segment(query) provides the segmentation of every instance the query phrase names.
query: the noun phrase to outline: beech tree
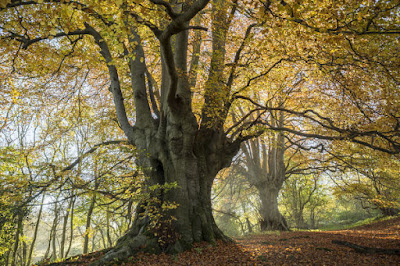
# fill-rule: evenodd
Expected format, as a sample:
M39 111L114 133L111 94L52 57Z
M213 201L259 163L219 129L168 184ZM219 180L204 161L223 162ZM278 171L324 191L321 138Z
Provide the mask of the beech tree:
M194 242L203 241L213 242L217 239L228 240L215 224L211 206L211 188L216 174L223 168L228 166L244 141L259 136L267 128L294 133L307 138L318 138L328 140L348 140L382 151L395 154L400 150L398 130L399 120L398 111L393 111L398 102L382 112L376 111L387 95L397 95L398 58L390 55L397 52L395 36L399 34L398 3L387 1L380 3L362 3L351 1L345 5L323 1L319 4L309 1L300 4L296 1L251 1L195 0L179 1L147 0L118 0L113 3L95 0L74 1L42 0L35 1L1 0L1 49L5 57L1 71L3 82L7 88L20 88L5 91L5 96L17 92L20 96L47 102L68 98L74 91L74 77L84 75L83 68L94 70L83 93L91 93L91 88L104 98L108 89L112 96L115 111L110 112L130 144L136 148L137 163L148 178L147 183L153 196L139 204L131 229L99 263L130 256L140 248L153 252L161 251L178 252L189 248ZM324 97L312 105L305 105L298 109L273 107L252 97L268 85L268 78L281 79L280 72L289 72L299 68L307 68L309 80L319 81L320 87L304 86L305 93L315 87L314 96L329 91L322 95L334 97L343 92L351 97L345 101L352 106L352 113L340 113L340 103L335 102L335 112L324 111ZM308 125L296 129L270 124L267 111L279 111L300 117L300 121L308 121ZM364 106L360 106L359 100L372 103L365 118L350 119L355 114L366 113ZM252 106L249 113L231 118L243 103ZM365 55L359 51L366 39L376 45ZM378 69L362 84L354 78L359 74L365 77L376 65ZM383 89L371 95L367 85L374 85ZM153 226L154 211L161 212L157 227ZM385 87L374 78L383 76ZM304 41L301 46L297 45L300 38ZM380 54L378 59L371 54ZM260 111L258 116L250 115Z
M283 184L287 176L284 158L285 149L284 136L282 132L277 133L279 134L273 134L264 141L260 139L251 140L242 146L242 149L245 156L246 169L241 169L241 173L246 177L250 184L256 187L261 201L260 212L261 219L260 222L261 231L270 230L289 230L288 226L285 219L278 210L278 197ZM277 123L280 123L283 127L283 116L281 115Z

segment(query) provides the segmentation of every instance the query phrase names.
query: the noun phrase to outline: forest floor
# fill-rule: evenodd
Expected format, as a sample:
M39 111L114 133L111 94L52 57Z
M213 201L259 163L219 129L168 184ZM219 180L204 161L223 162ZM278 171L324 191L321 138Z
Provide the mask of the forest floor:
M346 230L330 231L310 231L274 232L247 236L235 239L237 243L227 243L218 242L216 246L211 246L205 243L196 244L191 250L175 255L159 254L161 255L139 254L126 262L114 265L235 265L400 265L400 216L396 218L361 226ZM51 265L86 265L102 256L102 251L82 256L78 260ZM331 242L333 241L346 241L341 243L350 243L366 247L374 248L374 250L367 250L371 253L362 253L350 247ZM382 254L377 249L391 250L398 253L392 255Z

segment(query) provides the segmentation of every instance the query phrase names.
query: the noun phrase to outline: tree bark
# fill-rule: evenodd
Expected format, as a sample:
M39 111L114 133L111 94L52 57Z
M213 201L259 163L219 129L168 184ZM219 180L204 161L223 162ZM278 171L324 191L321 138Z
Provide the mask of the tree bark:
M58 222L58 204L57 206L58 196L55 201L54 213L54 217L52 225L50 230L48 246L44 255L44 260L47 260L53 243L53 255L50 259L55 260L54 254L56 254L55 250L56 246L55 243L56 233Z
M285 147L284 140L284 136L282 132L266 137L265 143L259 139L251 140L241 146L244 153L245 163L245 168L238 166L241 172L247 179L249 183L257 188L261 204L259 214L261 218L259 222L261 231L276 230L285 231L290 230L285 219L279 211L278 206L278 199L279 193L286 178L286 172L284 158ZM271 117L271 124L283 126L283 113L279 112Z
M146 170L149 180L149 185L162 184L170 184L176 182L178 188L167 190L161 189L149 199L139 204L136 211L136 216L132 227L127 234L118 240L116 247L101 260L98 265L114 258L125 258L140 249L148 252L157 253L162 251L172 253L180 252L190 247L194 242L205 241L213 243L218 239L228 240L216 225L212 214L211 201L211 189L214 178L220 169L229 165L232 158L239 148L239 144L233 149L223 149L226 139L219 134L208 131L203 132L191 131L183 133L184 139L175 138L179 131L192 130L196 124L187 122L182 124L176 121L185 121L185 119L177 119L167 131L165 145L160 145L159 158L149 157L151 167ZM161 213L161 218L155 222L156 226L150 223L152 216L147 213L151 211ZM177 209L164 210L161 206L169 203L177 204ZM192 140L188 142L185 137Z
M70 213L71 211L70 218L70 231L69 242L68 247L65 253L65 257L68 257L68 255L70 251L72 245L73 237L74 227L74 223L73 218L74 220L74 209L75 199L76 201L75 195L72 200L72 203Z
M246 217L246 222L248 229L248 233L252 233L253 231L251 223L248 217Z
M41 218L43 208L43 204L45 196L45 194L43 194L42 197L42 199L40 207L38 214L37 220L35 226L34 233L31 245L29 251L27 263L27 265L30 265L32 256L36 241L37 237L37 235Z
M25 216L21 213L19 213L17 217L17 226L15 234L14 245L12 254L11 259L11 266L15 266L17 262L17 254L19 246L20 238L21 234L22 236L23 224L23 216Z
M136 111L135 125L131 126L126 116L117 70L110 64L109 71L118 120L130 143L136 147L137 155L137 163L147 177L146 181L150 196L138 204L131 229L117 241L116 246L95 264L102 265L114 260L127 258L140 250L153 253L163 252L174 253L189 249L194 242L205 241L213 243L218 239L229 240L217 227L213 217L211 205L211 188L215 177L221 169L230 165L233 157L240 148L241 139L231 140L225 134L223 124L225 117L223 111L229 99L230 88L223 86L225 39L227 30L224 12L227 8L227 2L219 0L214 2L213 9L213 47L212 64L205 90L206 98L202 111L204 115L200 123L192 110L191 93L187 67L188 31L189 21L208 4L209 0L197 0L184 3L182 13L170 23L159 23L165 25L164 30L152 29L160 43L160 51L162 64L161 99L159 112L152 113L148 99L145 78L147 72L141 40L136 30L132 28L132 35L129 40L136 57L128 60L130 67L133 95ZM90 28L106 62L112 62L111 54L106 44L98 32ZM215 111L222 115L211 121L210 116ZM220 96L212 93L222 89ZM176 188L166 189L172 184L176 184ZM173 8L177 1L170 1ZM217 24L225 26L217 28Z
M111 247L112 245L112 241L110 231L110 213L107 206L106 215L106 234L108 246L106 247ZM128 213L129 223L128 221L128 226L130 226L131 222L131 217L130 210ZM131 208L131 206L128 206L129 209L128 210L132 209Z
M91 225L93 212L96 204L96 195L95 193L92 197L90 205L88 211L86 221L85 233L84 237L83 252L85 254L87 254L89 250L89 234L93 231ZM94 166L94 191L96 191L100 185L100 181L98 177L97 161L95 161ZM91 236L94 237L94 236L95 235Z
M52 230L53 234L52 243L52 260L56 260L57 258L57 249L56 241L57 235L57 230L59 215L59 211L57 201L55 204L55 216Z
M88 250L89 242L89 236L91 229L91 221L94 208L96 200L96 195L94 195L91 200L87 215L86 222L84 237L83 252L83 254L87 254L89 249Z
M71 198L64 216L63 219L63 226L61 239L60 248L60 258L64 258L65 254L64 252L65 248L66 235L67 229L68 220L69 216L73 201L74 200L72 196Z
M259 193L261 201L260 216L261 214L260 227L261 231L270 231L275 230L286 231L289 229L285 219L280 212L278 208L278 200L279 190L270 186L266 186L259 189Z

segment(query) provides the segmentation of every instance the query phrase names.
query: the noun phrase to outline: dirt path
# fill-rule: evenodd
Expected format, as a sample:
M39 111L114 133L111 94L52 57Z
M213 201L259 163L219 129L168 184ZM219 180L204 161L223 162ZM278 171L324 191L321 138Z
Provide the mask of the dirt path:
M344 241L373 248L394 249L400 249L400 217L394 219L356 228L351 230L316 232L309 231L276 233L254 235L236 239L237 243L225 244L220 242L215 246L204 244L198 244L192 250L173 256L164 254L156 255L140 254L134 257L128 262L118 265L400 265L400 255L365 254L359 253L350 247L334 244L333 240ZM84 257L71 265L87 265L89 261L96 259L100 254Z

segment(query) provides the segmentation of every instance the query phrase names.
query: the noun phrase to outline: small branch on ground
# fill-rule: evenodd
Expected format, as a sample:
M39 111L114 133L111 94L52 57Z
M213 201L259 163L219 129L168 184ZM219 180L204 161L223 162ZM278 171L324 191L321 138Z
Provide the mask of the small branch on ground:
M334 244L341 245L349 247L353 249L357 252L359 253L376 254L396 255L400 255L400 249L390 249L378 248L374 248L362 246L352 243L346 241L336 240L332 240L333 245Z

